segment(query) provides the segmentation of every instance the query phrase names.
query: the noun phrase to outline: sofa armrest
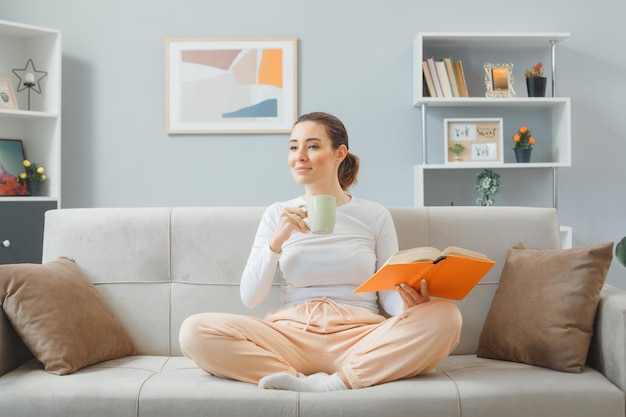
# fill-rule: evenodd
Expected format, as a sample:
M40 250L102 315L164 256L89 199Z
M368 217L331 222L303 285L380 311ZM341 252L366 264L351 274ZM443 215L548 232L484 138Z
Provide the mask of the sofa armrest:
M590 366L599 371L622 390L626 392L626 291L606 284L602 290L597 312L593 339L590 348L587 361Z
M14 330L1 308L0 309L0 376L14 369L33 356Z

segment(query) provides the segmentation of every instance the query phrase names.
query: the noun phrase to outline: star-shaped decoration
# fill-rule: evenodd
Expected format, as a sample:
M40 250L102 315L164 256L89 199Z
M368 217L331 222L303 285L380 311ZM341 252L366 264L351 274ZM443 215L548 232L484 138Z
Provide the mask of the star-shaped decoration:
M13 69L12 71L20 80L18 85L17 92L19 92L27 88L31 88L38 93L41 94L41 90L40 81L47 76L47 72L41 71L36 70L31 58L29 59L24 69Z

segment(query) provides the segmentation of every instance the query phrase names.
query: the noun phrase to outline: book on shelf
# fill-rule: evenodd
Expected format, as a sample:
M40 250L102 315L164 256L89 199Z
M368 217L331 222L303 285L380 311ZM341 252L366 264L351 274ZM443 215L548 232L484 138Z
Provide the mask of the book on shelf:
M423 69L423 73L424 83L426 84L428 95L431 97L437 97L432 77L427 60L424 60L422 64Z
M446 69L452 92L453 97L460 97L459 87L458 86L457 79L454 66L454 62L451 58L447 57L442 59L443 63L444 62Z
M465 76L462 64L462 61L455 61L454 64L455 72L457 80L459 87L460 97L469 97Z
M462 300L496 263L489 259L485 254L458 247L452 246L442 250L432 247L419 247L400 251L393 255L380 269L353 292L366 292L388 290L396 288L399 284L404 283L415 288L419 288L422 279L426 279L430 296L458 300Z
M441 84L441 88L443 92L443 97L449 98L453 97L453 95L450 83L445 66L445 63L442 61L435 61L436 68L438 77Z
M441 83L440 83L437 71L435 64L434 58L430 57L431 58L427 58L427 61L431 76L433 80L434 87L436 92L436 97L444 97L443 92L441 88Z

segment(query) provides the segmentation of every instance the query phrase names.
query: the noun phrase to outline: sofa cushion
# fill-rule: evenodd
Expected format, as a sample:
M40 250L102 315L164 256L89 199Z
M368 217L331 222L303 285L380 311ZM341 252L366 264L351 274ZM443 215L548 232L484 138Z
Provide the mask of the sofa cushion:
M128 334L81 269L72 261L66 258L59 259L42 265L36 264L0 265L0 304L13 327L33 354L44 366L48 372L60 375L68 374L93 363L135 354L135 350Z
M497 289L480 336L477 356L524 363L551 368L562 371L580 373L584 368L591 339L600 292L611 262L613 242L604 244L563 250L527 250L521 243L509 249Z

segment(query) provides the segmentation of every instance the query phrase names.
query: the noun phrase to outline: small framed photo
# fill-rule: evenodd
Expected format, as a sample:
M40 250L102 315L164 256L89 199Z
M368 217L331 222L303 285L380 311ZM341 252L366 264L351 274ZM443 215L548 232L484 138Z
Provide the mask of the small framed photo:
M486 63L483 65L485 73L486 97L513 97L517 95L514 90L513 63L498 64Z
M471 163L503 163L503 136L502 134L503 118L481 118L479 119L444 119L444 139L445 148L444 152L446 164Z
M0 139L0 196L15 196L28 195L28 189L26 184L19 184L18 177L24 170L23 162L25 158L24 155L22 140L6 139Z
M0 109L19 109L18 104L16 99L14 90L10 79L6 78L0 78Z
M297 116L297 39L293 36L272 38L166 38L165 58L166 98L166 133L171 134L232 134L269 133L290 133Z

